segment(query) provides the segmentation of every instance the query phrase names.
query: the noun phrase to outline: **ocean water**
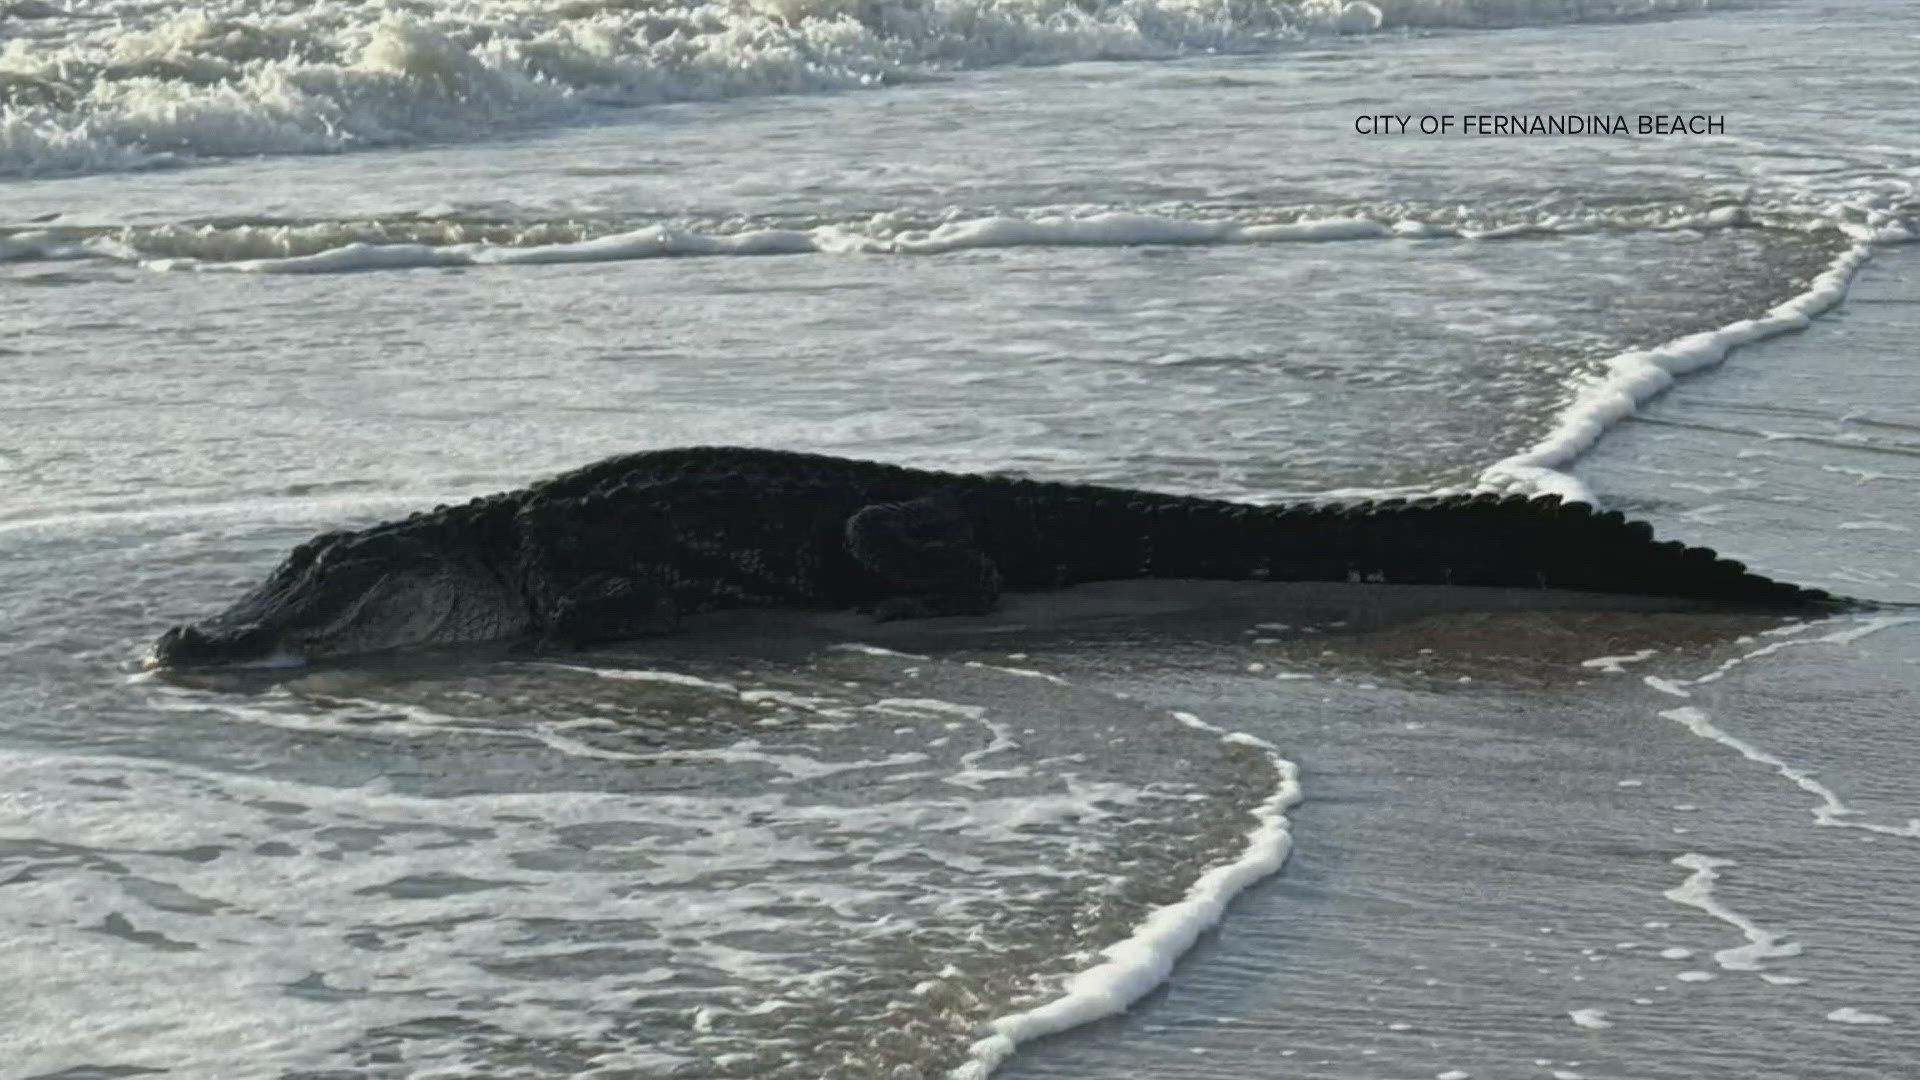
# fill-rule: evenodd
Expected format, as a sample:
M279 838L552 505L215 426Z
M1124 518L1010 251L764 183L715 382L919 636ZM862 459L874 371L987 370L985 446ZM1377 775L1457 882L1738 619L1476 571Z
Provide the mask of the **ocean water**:
M142 671L143 649L166 626L219 608L300 541L640 448L733 442L1263 501L1490 488L1593 498L1789 579L1879 601L1918 601L1913 335L1920 326L1920 20L1909 0L1636 0L593 2L169 4L15 0L0 7L0 1077L391 1077L1444 1076L1897 1076L1920 1025L1908 883L1920 869L1911 717L1920 634L1898 609L1813 622L1411 592L1123 586L1013 602L998 617L879 626L851 617L720 619L685 637L549 658L499 654L195 679ZM1718 116L1717 132L1642 136L1361 134L1365 116Z

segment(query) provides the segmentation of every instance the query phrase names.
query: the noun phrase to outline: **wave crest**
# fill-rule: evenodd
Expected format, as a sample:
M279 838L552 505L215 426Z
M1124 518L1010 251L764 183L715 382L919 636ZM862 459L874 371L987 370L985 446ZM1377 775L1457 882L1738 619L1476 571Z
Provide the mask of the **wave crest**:
M556 5L527 0L481 0L400 14L327 0L284 13L260 13L244 0L225 0L185 14L128 3L107 16L89 5L0 8L12 38L0 52L0 175L43 175L144 167L203 157L337 152L367 146L484 137L492 131L579 119L597 107L858 88L958 69L1096 59L1150 59L1204 51L1252 52L1315 35L1416 27L1478 27L1645 16L1703 8L1715 0L757 0L572 0Z
M1838 234L1860 243L1898 242L1911 235L1898 213L1864 206L1651 202L1598 209L1576 205L1434 206L1393 203L1221 208L1170 205L1150 209L1040 208L1014 214L956 206L932 214L902 209L856 218L807 217L703 219L654 217L481 217L442 213L345 220L226 219L146 225L52 225L0 230L0 262L103 260L159 270L319 273L428 267L530 265L666 258L792 254L918 256L991 248L1261 245L1294 243L1448 239L1490 241L1596 233L1667 232L1759 228L1811 234Z

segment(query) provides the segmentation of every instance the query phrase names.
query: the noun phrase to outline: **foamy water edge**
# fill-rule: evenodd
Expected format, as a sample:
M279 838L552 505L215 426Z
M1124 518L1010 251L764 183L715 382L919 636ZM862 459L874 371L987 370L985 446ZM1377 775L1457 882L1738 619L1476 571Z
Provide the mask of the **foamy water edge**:
M1256 822L1238 859L1202 873L1180 901L1155 910L1127 938L1101 951L1102 962L1070 978L1063 994L1039 1006L989 1021L986 1035L971 1046L969 1062L948 1073L949 1080L984 1080L1022 1044L1121 1012L1169 979L1175 962L1192 947L1202 933L1219 923L1232 899L1254 883L1279 871L1291 850L1290 824L1284 812L1302 799L1296 764L1280 755L1272 743L1247 734L1227 731L1183 711L1173 716L1187 726L1219 735L1222 741L1255 747L1267 755L1280 781L1272 793L1251 811Z
M1829 212L1837 228L1852 241L1804 291L1773 307L1760 318L1739 320L1714 330L1685 335L1648 350L1628 350L1605 361L1606 374L1580 392L1556 419L1553 429L1534 446L1489 465L1478 478L1479 489L1534 496L1555 494L1568 502L1597 503L1594 493L1567 469L1613 426L1665 392L1681 377L1720 364L1734 348L1808 327L1814 318L1843 302L1853 278L1877 246L1915 241L1915 231L1886 211L1864 207L1852 221L1840 217L1850 208L1836 207Z

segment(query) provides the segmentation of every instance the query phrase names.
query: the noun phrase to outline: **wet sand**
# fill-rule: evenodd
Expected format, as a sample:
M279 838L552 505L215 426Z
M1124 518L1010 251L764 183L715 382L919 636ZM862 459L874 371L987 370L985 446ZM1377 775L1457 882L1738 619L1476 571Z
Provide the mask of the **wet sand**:
M1920 670L1920 623L1897 609L1810 622L1699 612L1527 610L1489 600L1475 610L1278 616L1281 626L1243 627L1235 650L1177 649L1150 665L1098 647L1051 659L1080 677L1270 739L1301 764L1306 801L1293 811L1296 849L1282 874L1243 895L1220 930L1189 955L1168 987L1121 1017L1026 1048L1001 1074L1011 1078L1072 1077L1890 1077L1910 1072L1920 1023L1920 901L1910 885L1920 874L1920 736L1911 724ZM1777 575L1883 600L1920 598L1915 551L1920 504L1909 345L1920 328L1920 253L1897 248L1867 267L1846 306L1808 333L1737 352L1725 368L1688 382L1606 440L1579 472L1610 504L1652 519L1664 534L1719 547ZM1239 613L1162 613L1203 642Z

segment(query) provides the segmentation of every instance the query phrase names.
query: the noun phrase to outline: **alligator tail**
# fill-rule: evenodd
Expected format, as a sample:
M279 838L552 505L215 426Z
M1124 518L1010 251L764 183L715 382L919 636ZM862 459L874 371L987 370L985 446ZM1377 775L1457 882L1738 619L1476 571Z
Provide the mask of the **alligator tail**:
M1707 548L1657 540L1649 524L1554 497L1484 495L1261 507L1198 499L1139 499L1104 523L1106 536L1135 536L1137 547L1084 555L1074 579L1140 577L1294 581L1340 581L1559 589L1789 606L1839 605L1845 603L1826 592L1765 578Z

